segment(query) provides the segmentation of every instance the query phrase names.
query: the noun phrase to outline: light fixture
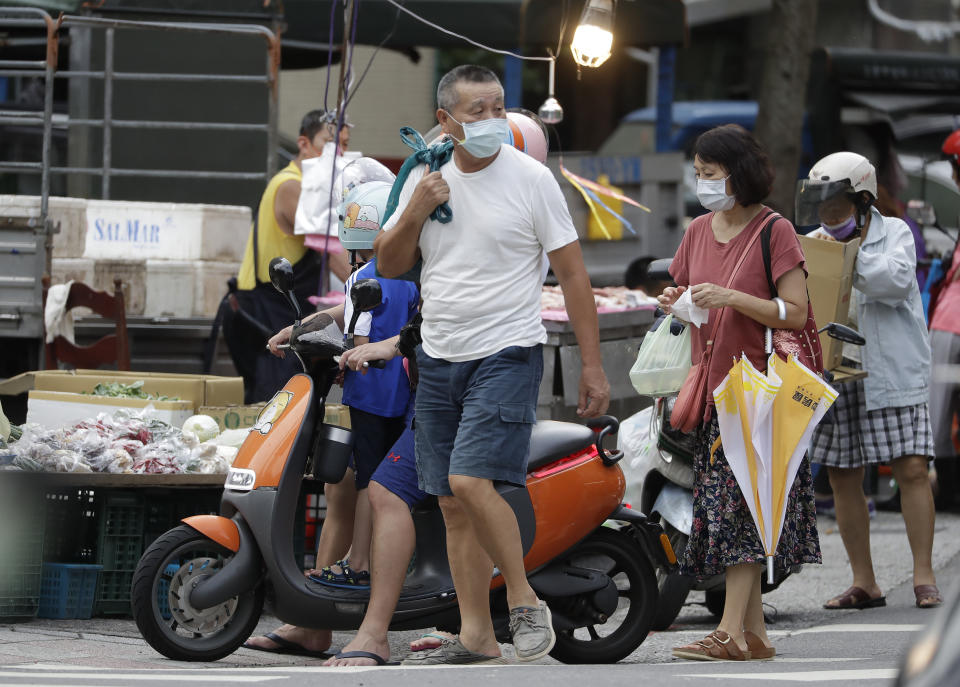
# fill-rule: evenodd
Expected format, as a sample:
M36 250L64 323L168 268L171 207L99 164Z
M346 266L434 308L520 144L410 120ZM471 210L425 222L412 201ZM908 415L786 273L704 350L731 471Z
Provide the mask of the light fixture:
M559 124L563 119L563 108L554 96L555 68L555 59L551 59L549 65L549 74L548 97L538 110L538 114L541 120L547 124Z
M610 56L613 39L613 24L615 4L615 0L587 0L582 13L571 44L571 50L577 64L586 67L597 67L604 63Z

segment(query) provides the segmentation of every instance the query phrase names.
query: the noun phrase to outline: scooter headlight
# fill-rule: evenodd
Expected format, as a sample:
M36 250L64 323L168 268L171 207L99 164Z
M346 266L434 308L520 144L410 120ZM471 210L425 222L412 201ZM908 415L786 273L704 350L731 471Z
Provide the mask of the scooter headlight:
M225 483L225 488L233 490L244 491L252 490L256 482L256 474L253 470L242 468L231 467L228 472Z

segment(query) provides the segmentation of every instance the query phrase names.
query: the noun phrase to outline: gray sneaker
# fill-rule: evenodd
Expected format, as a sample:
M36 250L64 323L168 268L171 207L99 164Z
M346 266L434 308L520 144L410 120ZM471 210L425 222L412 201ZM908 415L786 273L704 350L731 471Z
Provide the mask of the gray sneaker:
M537 607L517 607L510 610L509 627L513 640L517 661L534 661L548 654L555 645L556 635L552 625L551 613L546 603L540 599Z
M441 645L429 651L415 652L401 662L403 666L456 665L507 664L507 660L502 657L496 657L470 651L456 638L451 639L443 639Z

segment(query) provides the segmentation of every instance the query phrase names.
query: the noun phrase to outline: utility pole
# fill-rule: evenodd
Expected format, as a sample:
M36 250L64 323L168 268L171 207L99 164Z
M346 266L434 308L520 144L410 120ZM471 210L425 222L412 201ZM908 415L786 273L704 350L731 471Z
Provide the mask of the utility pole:
M811 53L814 46L818 0L773 0L762 76L758 100L758 115L755 133L768 154L776 174L773 190L767 201L769 205L786 217L793 218L796 181L802 150L802 133Z

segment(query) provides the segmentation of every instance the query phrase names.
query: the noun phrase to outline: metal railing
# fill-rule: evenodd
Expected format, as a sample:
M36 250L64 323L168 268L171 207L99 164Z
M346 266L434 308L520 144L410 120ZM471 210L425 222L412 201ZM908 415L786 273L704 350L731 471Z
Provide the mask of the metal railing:
M110 199L110 182L112 177L168 177L207 179L268 180L276 173L278 97L278 78L280 59L280 39L266 26L251 25L118 20L83 16L61 16L56 22L44 11L31 8L0 8L0 27L46 27L47 55L44 61L0 60L0 77L44 77L44 110L28 112L0 110L0 124L43 126L41 161L0 161L0 171L41 174L41 215L44 220L47 215L51 174L82 174L102 177L102 199ZM207 74L116 71L114 43L116 30L146 30L261 37L265 42L265 74ZM266 150L264 171L175 170L147 168L116 168L112 166L113 150L113 133L114 129L152 129L261 132L265 134ZM260 83L265 86L267 94L267 121L262 123L135 120L113 118L114 83L119 81L162 82ZM102 79L103 83L103 116L99 118L83 118L57 117L57 124L69 127L96 127L102 129L102 166L51 166L54 78ZM104 29L104 68L100 70L58 70L58 45L60 29L73 27Z

